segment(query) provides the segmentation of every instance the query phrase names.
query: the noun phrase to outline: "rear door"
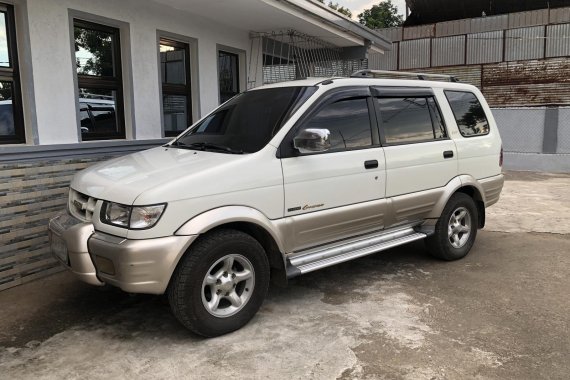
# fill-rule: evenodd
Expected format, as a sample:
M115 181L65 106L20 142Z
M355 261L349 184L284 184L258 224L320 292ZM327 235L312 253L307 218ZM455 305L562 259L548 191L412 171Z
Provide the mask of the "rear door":
M288 223L292 243L289 249L293 251L383 228L385 208L385 163L384 154L380 144L374 109L368 87L359 89L341 90L324 97L292 131L281 146L285 196L285 216ZM322 128L329 129L331 133L331 149L326 152L311 154L302 154L291 148L292 137L301 129Z
M380 134L386 157L386 197L391 199L391 224L399 224L420 220L430 213L443 191L443 187L452 179L457 176L457 152L455 144L448 136L447 130L434 91L428 88L393 88L374 88L372 92L380 126Z

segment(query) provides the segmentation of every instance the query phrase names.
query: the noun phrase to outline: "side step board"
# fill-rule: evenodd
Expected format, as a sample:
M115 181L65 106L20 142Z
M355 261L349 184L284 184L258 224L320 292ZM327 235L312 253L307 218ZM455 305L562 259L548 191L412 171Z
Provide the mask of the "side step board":
M397 229L374 234L311 249L304 252L300 252L288 260L287 277L290 278L361 257L426 238L428 236L426 233L418 232L411 227Z

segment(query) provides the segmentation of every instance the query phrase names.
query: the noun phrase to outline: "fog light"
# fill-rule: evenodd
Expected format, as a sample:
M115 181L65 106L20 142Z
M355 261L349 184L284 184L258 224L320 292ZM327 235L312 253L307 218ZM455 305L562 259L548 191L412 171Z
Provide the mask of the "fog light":
M95 256L95 265L98 271L105 274L111 275L115 275L115 270L114 265L112 261L106 258L98 256Z

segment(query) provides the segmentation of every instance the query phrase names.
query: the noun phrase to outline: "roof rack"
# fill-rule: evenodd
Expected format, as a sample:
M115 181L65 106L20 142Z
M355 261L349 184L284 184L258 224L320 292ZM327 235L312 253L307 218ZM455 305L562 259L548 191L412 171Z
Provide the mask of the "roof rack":
M446 80L450 82L460 82L455 76L439 74L423 73L418 73L397 71L379 70L374 70L366 69L355 72L351 76L351 78L377 78L381 76L391 75L392 76L407 76L416 78L420 80L426 80L431 77L432 78L438 78L441 80Z

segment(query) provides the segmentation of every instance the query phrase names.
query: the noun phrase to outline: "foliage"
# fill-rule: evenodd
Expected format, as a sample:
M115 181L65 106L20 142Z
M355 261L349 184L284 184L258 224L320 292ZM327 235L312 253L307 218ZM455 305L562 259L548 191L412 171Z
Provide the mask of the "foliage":
M398 8L393 4L391 0L385 0L387 1L382 1L378 4L372 6L372 8L366 10L362 13L358 15L359 22L371 29L377 29L393 27L402 25L404 21L403 16L398 14Z
M76 58L78 74L113 77L113 42L110 34L78 27L75 27L74 33L75 43L75 52L83 51L89 54L90 57L83 62Z
M335 10L340 13L350 18L352 18L352 12L347 8L338 4L339 3L334 3L331 1L329 1L328 5L331 9ZM324 0L317 0L324 4L325 3Z

